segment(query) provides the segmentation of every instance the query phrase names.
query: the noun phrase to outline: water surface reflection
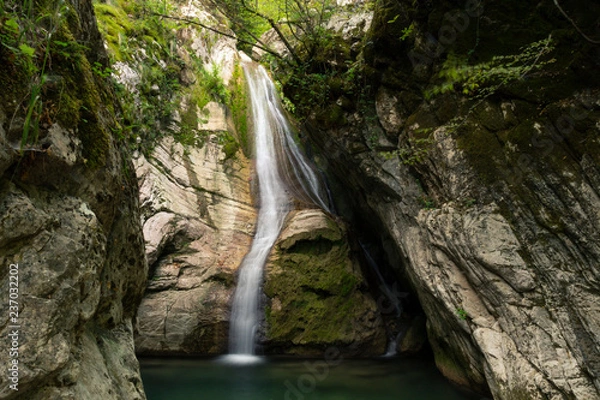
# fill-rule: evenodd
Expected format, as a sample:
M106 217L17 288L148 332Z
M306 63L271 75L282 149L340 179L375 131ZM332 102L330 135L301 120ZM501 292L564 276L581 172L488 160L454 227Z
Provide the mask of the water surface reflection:
M430 362L421 360L395 359L360 360L346 360L336 365L328 364L321 360L270 360L260 363L238 365L218 360L166 359L142 359L140 362L145 389L149 400L338 400L476 400L481 398L461 392L446 381Z

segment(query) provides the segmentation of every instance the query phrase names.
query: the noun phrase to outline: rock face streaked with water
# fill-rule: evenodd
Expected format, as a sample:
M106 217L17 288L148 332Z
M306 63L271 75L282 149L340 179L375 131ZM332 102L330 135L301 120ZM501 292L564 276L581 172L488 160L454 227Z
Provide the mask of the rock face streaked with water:
M229 150L223 141L224 137L238 138L241 134L235 130L225 103L212 100L202 110L188 106L194 102L187 88L180 94L184 99L176 113L171 126L163 127L162 138L149 155L139 154L134 160L140 188L139 192L147 257L150 269L146 291L137 314L135 343L137 352L142 355L157 354L164 355L187 354L208 355L221 354L227 351L230 310L230 305L234 289L234 276L250 245L255 225L256 213L251 194L251 162L240 149ZM208 65L216 65L224 83L231 83L233 70L238 58L234 40L191 27L179 30L177 53L185 63L179 79L193 89L198 80L197 73L198 65L193 60L201 60ZM202 5L192 2L178 10L183 16L202 19L207 25L219 26L218 21L205 11ZM201 144L185 146L171 138L171 130L191 129L195 136L201 138ZM127 69L131 91L140 90L136 84L144 73L135 62L128 69L123 62L119 64L119 73ZM195 123L185 128L184 118Z
M185 150L183 146L166 139L155 148L152 158L139 157L136 161L136 170L140 184L140 200L142 206L146 252L151 271L146 292L137 315L136 347L139 354L220 354L227 350L230 303L234 287L234 275L250 244L256 215L252 202L249 185L250 171L248 160L240 153L236 159L223 162L222 146L215 142L206 143L201 149L192 148Z
M136 161L137 171L141 186L140 197L143 207L146 250L151 272L145 296L140 306L137 319L136 346L140 354L219 354L227 350L230 303L234 287L234 275L250 244L256 215L250 195L250 173L249 162L240 152L235 160L224 161L222 146L215 142L206 143L202 149L191 148L186 150L182 146L167 139L158 146L148 161L142 156Z

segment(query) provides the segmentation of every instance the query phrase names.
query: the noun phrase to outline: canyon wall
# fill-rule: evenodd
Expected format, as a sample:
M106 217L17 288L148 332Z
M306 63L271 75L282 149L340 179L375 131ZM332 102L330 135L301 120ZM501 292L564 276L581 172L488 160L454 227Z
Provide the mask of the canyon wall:
M0 303L2 338L9 338L16 352L3 352L0 368L0 399L145 399L134 350L132 321L143 292L147 273L138 205L138 188L133 167L123 142L118 139L114 97L110 81L94 72L93 66L107 66L107 59L90 1L60 2L48 1L27 12L16 5L7 17L18 25L3 22L0 52L0 78L3 88L0 100L0 264L3 299ZM36 30L27 28L35 20ZM27 30L20 37L18 29Z
M446 2L441 3L378 1L373 22L358 55L350 54L347 64L359 63L362 81L371 85L362 92L366 101L360 102L354 92L330 91L329 103L307 118L306 125L336 186L341 208L356 225L380 234L380 243L397 275L409 281L427 316L428 336L439 368L450 380L483 393L491 391L495 399L598 398L600 392L598 314L600 241L600 145L598 133L600 116L599 81L595 73L600 63L598 48L581 34L599 35L588 2L574 2L561 11L550 1L530 3Z

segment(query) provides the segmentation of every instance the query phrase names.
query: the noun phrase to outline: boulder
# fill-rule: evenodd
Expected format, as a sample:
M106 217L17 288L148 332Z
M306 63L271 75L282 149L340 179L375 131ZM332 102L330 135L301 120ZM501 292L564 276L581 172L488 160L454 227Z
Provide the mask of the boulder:
M344 226L319 209L309 209L292 212L275 246L274 251L266 269L264 291L267 297L265 329L263 343L266 354L280 354L317 357L322 356L327 349L334 348L346 356L377 356L385 353L386 339L385 329L376 303L369 292L358 263L351 254Z

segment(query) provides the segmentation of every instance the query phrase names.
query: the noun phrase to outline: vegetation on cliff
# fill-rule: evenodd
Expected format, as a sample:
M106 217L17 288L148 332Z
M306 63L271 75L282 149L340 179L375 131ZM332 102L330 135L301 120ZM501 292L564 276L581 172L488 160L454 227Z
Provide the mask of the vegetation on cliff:
M0 62L3 66L0 72L0 83L4 86L0 99L5 108L5 113L10 116L6 128L9 133L9 142L18 144L14 145L19 152L32 154L44 150L43 139L52 125L58 123L64 128L76 130L83 144L83 152L90 168L103 165L107 156L109 131L107 122L99 119L103 105L112 110L113 95L101 71L108 66L104 51L92 50L94 43L82 43L74 38L82 34L83 27L74 7L68 1L37 1L29 0L24 2L5 1L0 10Z
M209 48L219 39L209 30L203 33L201 38L196 37L194 32L184 18L178 18L179 11L171 2L155 1L119 0L108 2L94 1L94 9L114 68L102 70L104 74L114 79L115 92L121 101L121 114L119 135L128 141L131 148L149 155L159 139L167 135L184 145L202 147L209 137L210 132L201 128L209 119L207 104L214 101L233 110L240 109L239 100L243 86L240 73L228 85L223 81L221 68L214 64L208 64L197 55L199 39ZM245 122L236 113L234 119L236 130L235 137L223 130L216 139L223 145L226 158L233 157L240 147L245 148ZM211 20L207 25L217 23Z
M10 263L18 266L20 288L18 299L18 324L19 349L9 374L8 362L0 366L0 396L7 399L90 398L90 393L103 398L145 399L132 343L132 321L143 292L146 271L137 197L137 187L129 154L114 133L117 129L115 111L118 107L112 86L105 74L108 62L90 1L50 0L7 1L0 3L0 182L0 261L0 275L7 276ZM16 328L5 321L0 328L3 337ZM8 302L0 306L8 319Z
M355 85L359 78L356 60L348 42L344 40L339 32L334 32L329 25L332 17L341 9L336 2L330 0L303 2L291 0L279 0L274 2L212 1L211 3L225 15L231 27L240 38L239 47L250 55L258 51L264 53L262 62L269 65L275 77L280 83L286 97L284 101L298 119L303 120L317 109L328 106L341 92L346 92L350 95L356 95ZM319 115L327 122L327 115L332 116L334 122L339 112L336 108L328 109Z

